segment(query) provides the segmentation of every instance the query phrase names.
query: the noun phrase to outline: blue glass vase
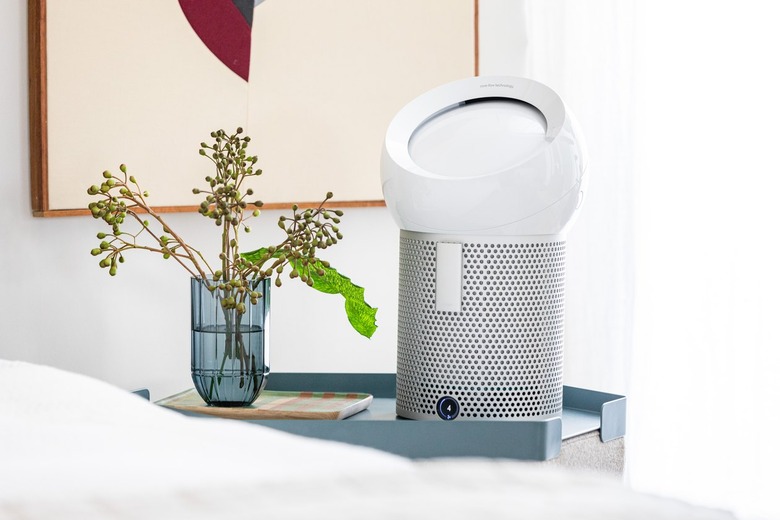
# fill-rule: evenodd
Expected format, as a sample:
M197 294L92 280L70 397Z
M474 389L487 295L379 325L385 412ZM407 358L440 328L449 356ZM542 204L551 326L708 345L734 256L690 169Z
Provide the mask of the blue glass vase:
M265 386L269 372L268 347L268 327L270 300L270 281L266 279L261 281L249 280L245 291L239 293L234 289L219 289L216 283L198 278L191 278L191 299L192 311L191 370L193 382L198 393L207 404L215 406L232 407L248 406L255 401ZM225 298L234 298L233 302L244 304L236 308L222 305ZM251 303L249 295L254 290L262 295L255 304Z

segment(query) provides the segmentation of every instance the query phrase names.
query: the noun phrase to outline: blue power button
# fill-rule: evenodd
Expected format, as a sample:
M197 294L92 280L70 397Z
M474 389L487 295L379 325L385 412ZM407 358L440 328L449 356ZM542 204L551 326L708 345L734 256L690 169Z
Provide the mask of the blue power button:
M449 396L444 396L438 400L436 408L438 416L447 421L455 419L459 413L459 404L455 399Z

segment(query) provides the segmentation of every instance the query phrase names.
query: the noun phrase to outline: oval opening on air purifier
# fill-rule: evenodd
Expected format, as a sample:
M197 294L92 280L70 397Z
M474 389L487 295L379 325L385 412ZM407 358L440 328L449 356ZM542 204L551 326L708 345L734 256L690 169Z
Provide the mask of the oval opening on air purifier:
M537 153L546 145L545 136L547 125L544 115L534 106L516 99L489 97L462 102L441 110L424 121L412 134L408 146L410 158L419 166L432 174L453 178L477 177L504 171L525 161Z

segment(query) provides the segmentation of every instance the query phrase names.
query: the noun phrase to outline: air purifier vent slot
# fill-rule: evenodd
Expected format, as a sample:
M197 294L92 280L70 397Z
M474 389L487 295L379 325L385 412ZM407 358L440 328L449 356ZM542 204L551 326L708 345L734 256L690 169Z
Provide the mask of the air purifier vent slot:
M436 240L418 239L425 234L402 232L400 244L399 309L397 394L397 410L400 415L411 418L436 418L436 402L443 396L455 397L460 406L459 419L535 420L560 414L562 407L565 242L556 236L549 240L536 240L540 237L506 238L494 243L479 243L462 240L463 264L461 312L437 311L435 303L436 271Z

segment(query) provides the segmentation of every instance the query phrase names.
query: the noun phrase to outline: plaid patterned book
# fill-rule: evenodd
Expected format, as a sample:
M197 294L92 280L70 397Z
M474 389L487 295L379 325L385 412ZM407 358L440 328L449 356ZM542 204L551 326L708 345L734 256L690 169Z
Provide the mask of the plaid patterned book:
M368 408L372 401L372 395L363 393L305 392L275 391L265 390L251 406L242 408L208 406L193 388L158 401L157 404L166 407L217 416L222 418L256 420L269 419L312 419L337 420L346 418Z

